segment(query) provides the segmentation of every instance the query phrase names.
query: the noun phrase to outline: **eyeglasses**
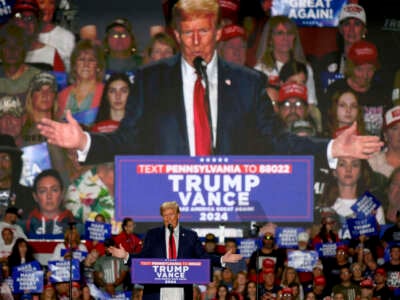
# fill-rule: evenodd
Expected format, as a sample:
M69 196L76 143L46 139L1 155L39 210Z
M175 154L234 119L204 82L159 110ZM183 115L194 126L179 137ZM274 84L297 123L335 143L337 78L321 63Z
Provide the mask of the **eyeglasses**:
M115 33L111 33L109 36L115 39L124 39L128 37L128 34L124 33L120 33L114 32Z
M285 101L281 103L280 102L280 106L283 108L288 109L292 107L295 108L303 108L305 107L305 103L303 102L304 101L298 100L294 102L286 101Z
M18 21L23 21L25 23L32 23L36 19L34 15L24 15L20 13L16 13L14 16L14 18Z

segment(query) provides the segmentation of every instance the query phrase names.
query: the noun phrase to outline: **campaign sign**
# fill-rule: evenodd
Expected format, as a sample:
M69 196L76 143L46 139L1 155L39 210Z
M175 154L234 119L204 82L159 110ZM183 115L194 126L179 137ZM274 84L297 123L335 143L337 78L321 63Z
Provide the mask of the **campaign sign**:
M132 292L126 291L127 292L123 292L117 293L113 295L109 294L105 292L104 293L104 299L111 300L131 300L132 298Z
M115 163L115 207L115 216L118 221L128 216L139 222L158 222L162 219L159 214L159 206L166 199L177 202L180 208L181 216L180 220L184 222L246 222L257 221L264 222L268 220L272 222L313 222L313 156L216 156L208 157L172 156L116 156Z
M80 124L87 125L87 126L92 125L95 121L98 111L98 107L96 107L84 111L78 112L73 114L74 119Z
M48 266L49 270L51 273L50 278L50 282L54 283L61 282L69 282L70 280L75 281L79 281L80 279L80 271L79 260L73 258L72 263L72 274L70 271L71 266L70 262L72 262L69 260L51 261L48 262Z
M85 235L86 239L90 240L103 241L108 238L110 238L112 234L111 231L111 227L112 227L110 223L102 223L98 222L86 221L85 224Z
M258 244L256 239L240 239L238 245L238 249L240 254L245 258L250 258L253 252L258 249Z
M27 292L32 293L42 293L43 289L44 272L42 270L38 271L38 270L34 271L16 271L12 273L13 285L13 293L25 293Z
M12 272L25 272L38 271L42 269L39 262L35 260L29 263L22 264L18 266L16 266L12 268Z
M73 249L73 258L78 260L81 261L87 256L88 252L75 249L74 251ZM70 250L65 248L60 250L60 254L63 258Z
M347 223L352 239L357 238L362 235L369 236L373 236L378 234L377 227L377 223L376 219L374 215L370 215L370 216L359 218L349 218L347 219Z
M319 243L315 245L315 250L318 252L319 256L320 257L335 257L336 255L336 250L338 245L335 243Z
M271 11L273 15L285 15L294 21L295 21L298 26L307 27L336 27L339 22L339 16L343 6L347 4L347 0L311 0L307 1L291 0L274 0Z
M361 217L365 217L368 216L381 205L380 201L372 194L367 191L361 196L357 199L356 203L354 203L351 207L351 209L355 212L357 216Z
M298 246L298 234L305 231L304 228L283 227L277 227L275 233L276 243L278 247L285 248L297 248Z
M32 187L33 183L35 177L44 170L48 169L52 167L48 149L46 141L43 143L23 147L21 149L23 152L22 158L23 162L22 174L21 175L20 184L25 186Z
M312 272L313 268L316 264L319 258L317 252L312 250L301 251L299 250L288 251L288 266L295 268L297 271L302 272Z
M132 283L159 284L208 284L210 281L210 261L207 259L182 259L176 260L162 259L158 259L132 259L131 272Z

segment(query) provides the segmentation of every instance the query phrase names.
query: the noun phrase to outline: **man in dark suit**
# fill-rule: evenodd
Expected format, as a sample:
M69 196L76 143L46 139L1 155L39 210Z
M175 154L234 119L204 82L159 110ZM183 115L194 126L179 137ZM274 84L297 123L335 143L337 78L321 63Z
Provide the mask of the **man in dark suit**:
M200 56L204 61L208 78L209 105L207 125L211 132L211 151L199 155L217 154L327 154L329 158L340 156L352 156L365 159L382 147L378 137L364 136L357 136L355 125L327 145L329 141L317 141L288 134L273 111L271 103L265 91L265 82L260 74L255 71L225 62L217 55L216 46L221 34L219 26L219 8L217 0L179 0L174 7L175 35L181 47L181 54L169 59L142 68L136 74L133 92L128 101L126 116L116 132L107 134L89 134L81 129L68 111L66 123L60 123L44 118L38 127L49 142L63 147L77 149L80 161L90 164L113 160L115 154L183 154L198 155L195 128L194 96L193 91L196 79L194 59Z
M142 251L136 255L131 255L120 245L117 247L110 247L109 250L113 256L122 258L126 261L133 257L138 258L171 258L182 259L187 258L210 259L211 265L220 267L224 263L234 263L242 259L241 255L233 253L229 251L221 257L217 255L213 255L206 253L195 231L182 227L179 222L180 212L178 204L173 201L171 202L164 202L160 207L160 214L163 219L163 226L150 229L145 236ZM144 299L159 299L160 294L169 293L171 287L175 290L171 291L181 299L180 295L184 295L184 299L192 299L192 285L186 285L173 286L169 285L145 285L144 292ZM174 236L173 242L175 250L172 249L170 234Z

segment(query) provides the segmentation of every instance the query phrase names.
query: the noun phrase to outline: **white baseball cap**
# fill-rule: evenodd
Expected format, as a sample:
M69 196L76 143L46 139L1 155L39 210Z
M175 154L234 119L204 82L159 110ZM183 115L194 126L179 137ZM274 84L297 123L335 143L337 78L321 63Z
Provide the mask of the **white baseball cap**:
M340 13L339 19L339 23L348 18L355 18L361 21L366 25L366 15L365 11L363 7L357 4L346 4L348 5L344 5Z

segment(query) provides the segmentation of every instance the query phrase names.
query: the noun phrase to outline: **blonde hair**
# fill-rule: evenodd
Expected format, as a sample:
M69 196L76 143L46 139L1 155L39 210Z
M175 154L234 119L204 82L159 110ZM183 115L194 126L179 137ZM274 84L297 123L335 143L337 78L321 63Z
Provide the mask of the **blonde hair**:
M175 201L166 201L168 202L163 202L160 207L160 215L162 216L164 211L168 209L174 209L176 213L180 213L180 211L178 203Z
M184 20L189 20L198 17L210 16L214 17L216 21L216 24L219 28L221 20L221 16L219 4L217 0L179 0L174 6L172 12L173 27L177 30L179 30L179 23Z

